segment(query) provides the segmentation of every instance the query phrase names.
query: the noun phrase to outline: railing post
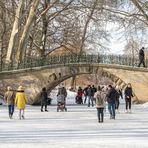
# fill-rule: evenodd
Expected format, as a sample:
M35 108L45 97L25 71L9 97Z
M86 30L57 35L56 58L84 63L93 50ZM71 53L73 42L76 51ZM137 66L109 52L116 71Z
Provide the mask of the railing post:
M100 63L100 54L98 52L97 63Z
M89 56L91 57L90 62L91 64L93 60L93 55Z

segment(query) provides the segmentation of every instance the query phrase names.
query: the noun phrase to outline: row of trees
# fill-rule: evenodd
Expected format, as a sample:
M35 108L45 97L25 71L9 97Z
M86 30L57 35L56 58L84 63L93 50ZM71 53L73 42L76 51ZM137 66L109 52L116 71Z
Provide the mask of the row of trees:
M107 49L105 45L109 40L110 35L108 29L108 25L114 23L118 24L117 29L124 29L124 35L127 37L128 41L132 35L132 39L136 34L141 37L146 33L146 29L148 25L148 4L146 0L10 0L0 0L0 42L1 62L6 62L10 63L14 58L17 62L21 62L24 58L37 57L45 57L49 55L54 51L60 49L64 49L74 54L79 53L87 52L89 48L97 48L101 50Z

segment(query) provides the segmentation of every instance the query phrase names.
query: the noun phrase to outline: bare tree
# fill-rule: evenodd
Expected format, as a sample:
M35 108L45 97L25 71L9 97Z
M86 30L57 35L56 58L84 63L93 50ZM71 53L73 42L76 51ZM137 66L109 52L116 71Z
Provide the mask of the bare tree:
M4 26L0 30L1 44L3 52L3 57L7 56L6 59L9 63L11 60L13 55L18 62L22 61L25 55L27 58L34 57L44 57L49 55L55 51L61 50L61 49L69 53L69 52L73 54L87 52L91 49L93 53L96 47L98 50L102 51L106 50L106 45L110 40L110 34L108 31L107 26L111 24L116 23L116 30L123 29L122 36L127 39L128 44L131 38L135 41L139 40L142 41L146 40L146 29L148 25L147 16L147 0L93 0L95 1L89 0L86 1L82 0L68 0L64 1L56 0L11 0L13 1L5 0L0 0L0 5L2 9L1 14L0 25ZM2 15L6 15L5 19Z
M17 10L16 8L15 20L14 21L12 30L10 38L8 47L7 51L6 60L7 62L11 62L12 54L16 40L16 37L18 33L19 27L19 20L21 19L23 4L24 4L24 0L20 0L19 3Z
M39 5L40 0L33 0L31 4L31 6L27 20L22 33L19 44L17 50L17 60L19 63L22 59L24 54L24 52L26 41L28 37L30 28L34 19L38 5Z

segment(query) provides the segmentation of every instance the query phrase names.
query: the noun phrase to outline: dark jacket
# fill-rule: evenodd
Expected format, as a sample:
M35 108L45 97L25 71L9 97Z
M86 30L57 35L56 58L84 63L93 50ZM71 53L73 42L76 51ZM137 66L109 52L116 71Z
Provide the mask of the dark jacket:
M42 91L40 97L41 99L41 103L42 105L47 104L48 99L48 95L46 91Z
M94 94L93 95L93 91L92 87L88 87L87 92L88 97L89 96L93 96Z
M119 90L119 92L118 90L119 96L120 98L120 95L123 100L122 90Z
M126 100L128 95L129 98L133 97L133 92L131 87L126 87L125 92L125 96Z
M88 95L87 91L88 87L84 88L83 92L86 97Z
M139 57L140 59L144 59L145 56L144 51L143 49L140 49L139 53Z
M94 87L92 87L92 91L93 95L94 97L94 95L97 91L98 90Z
M114 104L118 94L117 95L118 92L113 88L109 90L106 97L107 97L107 102L109 103L113 103Z
M117 91L116 96L116 101L119 101L120 95L123 100L122 91L121 90L115 90Z

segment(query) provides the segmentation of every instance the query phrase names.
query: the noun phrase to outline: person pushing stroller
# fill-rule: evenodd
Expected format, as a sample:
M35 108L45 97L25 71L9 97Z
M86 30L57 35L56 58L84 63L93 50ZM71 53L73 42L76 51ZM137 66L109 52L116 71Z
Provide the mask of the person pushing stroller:
M64 110L67 111L66 104L66 102L67 92L64 86L62 85L61 85L58 90L57 99L57 112L59 112L59 110L64 111Z

